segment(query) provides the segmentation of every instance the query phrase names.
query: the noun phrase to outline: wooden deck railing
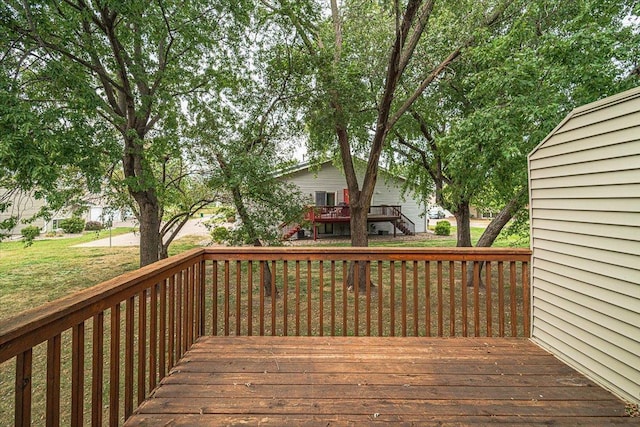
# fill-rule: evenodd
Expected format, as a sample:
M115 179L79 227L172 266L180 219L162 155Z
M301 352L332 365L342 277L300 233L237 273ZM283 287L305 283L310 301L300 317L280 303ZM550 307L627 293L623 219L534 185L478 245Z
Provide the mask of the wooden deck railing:
M6 400L11 393L4 386L11 381L15 398L15 425L24 426L46 419L46 425L120 425L201 335L343 335L426 336L529 336L529 251L512 249L438 248L208 248L194 250L133 272L0 323L0 391ZM352 263L362 264L365 268L353 268L356 284L363 270L367 289L349 289L348 272ZM473 278L469 284L466 278L469 270Z

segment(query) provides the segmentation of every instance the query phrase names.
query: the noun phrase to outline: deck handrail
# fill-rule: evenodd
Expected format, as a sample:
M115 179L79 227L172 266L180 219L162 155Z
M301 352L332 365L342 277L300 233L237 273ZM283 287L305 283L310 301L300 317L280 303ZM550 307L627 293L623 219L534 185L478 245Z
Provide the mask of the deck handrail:
M67 388L71 395L69 425L82 425L86 406L90 411L91 425L102 425L103 417L112 425L118 425L133 412L135 391L138 405L174 365L178 358L203 331L199 326L202 310L194 297L199 291L203 249L197 248L120 276L61 299L27 311L0 322L0 363L15 358L15 394L14 417L16 426L30 426L32 417L32 392L35 376L45 383L46 391L39 402L47 425L61 425L61 384L64 368L72 371ZM145 347L139 344L158 330L157 318L153 321L146 321L151 312L157 314L159 305L165 308L171 303L167 301L166 284L178 279L191 299L184 304L185 317L193 322L173 329L174 335L164 340L149 352L161 352L146 360ZM91 393L89 402L85 402L84 391L85 375L91 373ZM34 362L39 357L46 360L46 373L32 371ZM109 406L107 414L103 414L104 388L109 384ZM91 370L85 368L85 352L90 343L92 352ZM110 348L108 374L105 379L105 349ZM134 338L138 340L138 363L134 363ZM110 331L109 344L105 346L106 331ZM126 308L123 320L120 312L123 304ZM124 347L121 343L121 329L124 329ZM72 334L70 346L64 334ZM84 333L92 331L91 343ZM176 342L174 334L179 334L181 342ZM161 283L166 291L158 291ZM67 360L62 359L64 349ZM62 348L65 343L71 348ZM147 367L151 373L146 375Z
M204 248L197 248L119 276L73 294L45 304L39 307L27 310L0 322L0 364L18 353L34 346L50 338L61 331L67 329L79 318L89 319L97 313L113 305L112 301L125 301L130 295L138 293L138 285L146 285L158 280L158 276L168 276L188 264L199 260L204 252ZM56 328L51 330L52 326Z
M216 247L194 249L127 274L0 322L0 363L15 359L15 425L30 425L32 417L32 393L38 386L46 389L35 403L48 425L59 425L61 421L61 395L70 397L70 424L81 425L85 416L93 425L102 425L103 419L113 426L129 417L200 335L275 335L496 336L529 336L529 250L504 248L458 248L248 247L236 248ZM358 285L359 274L366 274L366 289L348 289L350 264L354 264L352 282ZM38 358L46 361L45 372L34 370ZM473 283L466 283L466 271L473 271ZM91 393L84 393L85 384L91 384ZM64 377L65 370L71 371L71 378ZM270 299L268 290L278 297Z
M531 252L527 249L501 248L465 248L313 247L275 248L254 247L250 248L208 248L203 256L208 265L218 303L207 310L212 317L211 334L262 335L362 334L366 335L487 336L529 336L529 263ZM367 290L356 287L348 294L348 268L352 262L364 265L363 274L368 275ZM473 282L467 283L467 270L472 272ZM280 293L282 298L271 299L266 295ZM380 318L385 311L391 311L389 318ZM433 304L427 311L416 307ZM390 277L388 270L397 271L397 276ZM318 282L322 283L323 292L318 292ZM267 293L264 288L267 276L271 279L267 284ZM425 287L429 288L429 297L424 296ZM402 305L391 310L386 305ZM300 327L300 322L306 323L306 330ZM494 304L499 312L491 312ZM362 296L359 305L353 302ZM398 295L388 290L390 285ZM328 289L330 296L323 296ZM414 313L406 313L410 307ZM301 303L306 308L300 311Z

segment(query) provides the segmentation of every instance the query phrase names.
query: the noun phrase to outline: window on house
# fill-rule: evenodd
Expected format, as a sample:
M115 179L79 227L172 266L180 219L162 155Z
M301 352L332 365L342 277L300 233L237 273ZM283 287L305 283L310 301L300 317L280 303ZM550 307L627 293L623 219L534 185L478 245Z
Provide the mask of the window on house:
M52 228L54 231L60 229L61 227L61 222L66 218L57 218L52 220Z
M334 192L316 191L315 194L315 202L316 206L336 206L336 196Z

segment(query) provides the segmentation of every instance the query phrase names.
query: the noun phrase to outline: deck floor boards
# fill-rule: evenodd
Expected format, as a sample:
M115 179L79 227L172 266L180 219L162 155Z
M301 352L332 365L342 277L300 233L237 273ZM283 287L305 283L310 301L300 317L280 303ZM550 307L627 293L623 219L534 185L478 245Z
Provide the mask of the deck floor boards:
M638 424L638 419L624 417L625 403L526 339L472 338L286 337L204 337L199 340L128 421L125 426L281 425L361 425L376 424L421 425L430 424L453 425L481 424L568 425L593 425Z

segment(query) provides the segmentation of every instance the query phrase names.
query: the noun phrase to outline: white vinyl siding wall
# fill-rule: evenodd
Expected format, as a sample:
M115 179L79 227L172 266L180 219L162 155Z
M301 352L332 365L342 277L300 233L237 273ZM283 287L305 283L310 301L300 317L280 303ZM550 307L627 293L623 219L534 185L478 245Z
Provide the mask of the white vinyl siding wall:
M532 338L572 366L629 401L640 402L640 88L574 110L529 156L532 263Z
M45 200L37 200L28 193L17 192L11 196L9 201L11 204L7 211L0 212L0 222L13 216L17 216L18 220L16 225L12 230L8 230L8 234L19 235L22 229L31 225L39 227L44 232L47 224L45 222L41 217L30 223L23 223L22 220L28 220L38 213L45 204ZM0 188L0 201L5 197L7 190Z

